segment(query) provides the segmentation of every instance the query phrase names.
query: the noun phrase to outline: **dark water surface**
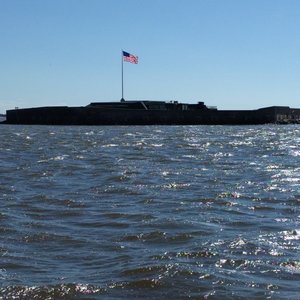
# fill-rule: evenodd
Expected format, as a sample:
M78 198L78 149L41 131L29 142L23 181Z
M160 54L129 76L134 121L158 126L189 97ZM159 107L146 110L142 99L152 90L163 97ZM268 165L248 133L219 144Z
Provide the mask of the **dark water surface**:
M90 127L19 126L1 125L0 157L0 299L182 299L300 299L300 126L208 126Z

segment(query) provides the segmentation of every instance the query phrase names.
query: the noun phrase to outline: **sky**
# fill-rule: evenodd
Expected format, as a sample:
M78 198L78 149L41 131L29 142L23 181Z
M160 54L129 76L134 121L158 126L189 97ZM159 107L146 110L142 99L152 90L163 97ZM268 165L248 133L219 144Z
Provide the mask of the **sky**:
M127 51L139 57L139 64L124 63L124 99L129 100L161 100L193 103L204 101L207 106L216 106L220 109L254 109L276 105L300 108L300 0L0 0L0 114L9 109L31 107L64 105L71 106L83 106L96 101L119 101L121 97L121 50Z

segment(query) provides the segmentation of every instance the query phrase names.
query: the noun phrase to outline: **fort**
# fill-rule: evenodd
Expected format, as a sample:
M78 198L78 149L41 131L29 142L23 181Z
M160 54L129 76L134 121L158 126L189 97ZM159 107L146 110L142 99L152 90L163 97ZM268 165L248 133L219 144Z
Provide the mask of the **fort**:
M11 124L27 124L50 125L248 125L274 123L277 124L290 124L295 123L300 124L300 109L292 108L285 106L275 106L262 108L254 110L218 110L217 108L206 106L203 101L195 104L183 103L176 101L146 101L140 100L126 101L122 99L120 102L93 102L86 106L71 107L65 106L53 106L30 108L7 110L6 115L6 120L2 123Z

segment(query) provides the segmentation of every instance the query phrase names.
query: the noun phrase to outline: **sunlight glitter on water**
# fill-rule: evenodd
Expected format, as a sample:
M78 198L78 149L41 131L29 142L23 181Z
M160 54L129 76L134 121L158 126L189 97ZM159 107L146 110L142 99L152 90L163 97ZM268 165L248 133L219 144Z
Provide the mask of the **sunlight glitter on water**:
M299 288L299 222L300 176L298 162L300 131L297 126L251 126L247 127L215 126L149 127L75 127L3 126L3 142L0 146L1 161L0 202L0 231L2 238L0 242L0 276L1 280L0 299L52 299L63 298L70 299L137 298L160 299L167 295L171 298L205 298L209 299L256 298L297 299Z

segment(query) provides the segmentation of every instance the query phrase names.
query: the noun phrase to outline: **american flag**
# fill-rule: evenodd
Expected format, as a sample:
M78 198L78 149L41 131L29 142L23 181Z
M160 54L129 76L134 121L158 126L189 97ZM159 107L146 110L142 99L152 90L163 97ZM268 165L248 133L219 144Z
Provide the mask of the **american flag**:
M133 63L134 64L138 64L138 56L133 55L127 52L123 51L123 60L127 62Z

